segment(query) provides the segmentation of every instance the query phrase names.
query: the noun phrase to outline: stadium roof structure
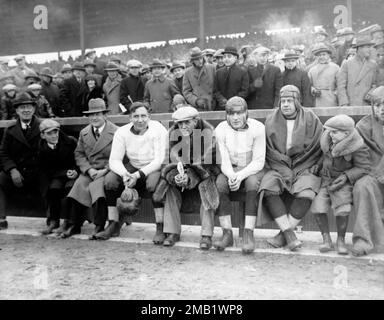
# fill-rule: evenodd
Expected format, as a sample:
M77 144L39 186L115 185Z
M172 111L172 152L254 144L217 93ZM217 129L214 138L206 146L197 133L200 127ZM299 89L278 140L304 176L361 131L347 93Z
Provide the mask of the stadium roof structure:
M0 0L0 11L2 15L0 33L0 55L12 55L18 53L32 53L51 52L158 41L197 37L204 35L225 34L265 29L271 25L281 23L281 17L286 17L293 27L302 24L332 25L334 17L333 8L344 1L337 0L185 0L22 0ZM355 8L354 13L362 19L368 18L379 22L384 14L381 0L369 0L363 1L351 0ZM35 9L38 5L47 7L48 29L36 29L34 22L39 14Z

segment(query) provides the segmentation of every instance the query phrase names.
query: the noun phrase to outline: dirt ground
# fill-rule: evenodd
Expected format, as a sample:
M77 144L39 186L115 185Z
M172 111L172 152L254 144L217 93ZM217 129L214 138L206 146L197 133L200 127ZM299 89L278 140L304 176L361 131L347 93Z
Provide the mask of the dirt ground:
M217 252L213 250L206 252L191 248L174 247L170 248L114 242L98 242L73 239L62 240L53 238L0 234L0 299L170 299L345 299L384 299L384 263L379 261L304 256L255 253L247 257L237 252Z

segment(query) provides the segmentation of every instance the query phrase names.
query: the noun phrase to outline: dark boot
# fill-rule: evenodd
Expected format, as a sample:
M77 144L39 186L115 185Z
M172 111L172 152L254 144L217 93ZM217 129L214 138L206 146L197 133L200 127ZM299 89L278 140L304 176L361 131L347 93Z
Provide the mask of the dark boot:
M293 230L292 229L288 229L282 232L286 240L288 248L292 251L294 251L298 248L302 246L302 245L301 241L298 240Z
M315 219L320 230L323 238L323 242L319 247L319 251L322 253L328 252L334 249L330 235L329 230L329 226L327 214L323 213L319 214L315 214Z
M233 246L233 234L232 229L223 229L223 235L221 239L219 240L214 242L213 245L217 250L221 251L225 249L227 247Z
M91 240L97 240L96 235L97 234L103 231L104 231L104 226L98 225L96 225L94 230L92 234L88 239Z
M200 240L200 249L205 250L209 250L212 246L212 237L210 236L202 236Z
M8 228L8 224L7 220L3 219L0 219L0 230L5 229L7 229Z
M105 230L96 234L95 237L98 240L107 240L112 237L118 237L120 234L120 229L121 227L119 222L115 221L110 221L109 224Z
M348 254L348 250L345 243L345 236L348 224L348 216L337 216L336 219L337 232L338 234L336 245L337 250L338 254L342 255L346 255Z
M62 233L61 232L60 238L64 238L63 239L71 237L73 235L82 233L81 232L81 227L76 225L71 225L67 230Z
M244 229L243 237L243 241L242 252L245 254L249 254L253 252L255 248L254 234L253 230L249 229Z
M276 248L280 248L286 246L287 244L286 239L282 231L280 231L277 235L272 238L268 239L267 238L267 243L268 243L272 246Z
M67 230L70 226L69 221L66 219L64 220L62 225L56 229L52 230L54 231L52 232L56 234L59 235Z
M177 242L180 240L180 235L178 234L170 233L165 239L163 243L164 246L172 246Z
M58 228L59 226L59 221L53 220L52 219L49 223L48 227L44 229L41 233L43 234L41 235L47 235L53 233L53 230Z
M161 245L163 244L166 237L163 231L163 223L156 223L156 231L155 235L153 239L153 243L156 245Z

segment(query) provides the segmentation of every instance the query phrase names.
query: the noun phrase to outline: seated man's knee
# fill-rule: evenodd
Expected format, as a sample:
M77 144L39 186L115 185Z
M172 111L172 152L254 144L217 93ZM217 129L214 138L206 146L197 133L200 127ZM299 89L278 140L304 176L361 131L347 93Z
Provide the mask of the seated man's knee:
M160 171L157 171L150 174L146 177L146 188L148 192L152 193L154 192L157 185L159 181L160 177Z
M108 172L104 178L104 184L105 190L117 190L121 184L122 182L122 178L114 172L110 171L111 172Z
M245 187L246 191L254 191L259 189L260 183L260 177L255 174L256 175L252 175L245 179Z
M227 193L229 192L228 179L224 174L220 173L217 177L216 180L216 186L219 193Z

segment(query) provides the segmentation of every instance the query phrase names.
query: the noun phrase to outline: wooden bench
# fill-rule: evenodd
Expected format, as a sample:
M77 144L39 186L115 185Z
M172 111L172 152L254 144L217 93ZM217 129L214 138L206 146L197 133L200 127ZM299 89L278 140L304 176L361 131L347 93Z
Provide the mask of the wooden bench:
M13 195L7 210L7 215L44 217L45 213L39 199L29 198ZM352 107L311 108L319 117L323 123L330 117L340 114L346 114L352 117L356 122L366 115L371 113L371 106L354 106ZM198 195L189 194L195 199L190 202L193 206L183 204L182 211L182 224L195 225L200 225L200 220L199 213L200 203ZM76 117L72 118L55 118L62 126L63 131L73 135L78 136L79 131L89 123L87 117ZM242 194L232 196L233 206L233 210L232 221L234 226L238 226L242 230L244 221L243 217L244 201ZM155 223L152 205L149 199L145 199L139 211L138 215L134 217L133 221L151 223ZM209 112L201 112L201 118L207 120L215 126L220 122L226 119L225 111L213 111ZM264 123L266 118L272 111L271 109L264 109L260 110L249 110L249 117L254 118ZM152 114L151 119L160 121L168 129L172 124L171 113L165 113L163 114ZM305 230L318 230L317 226L312 215L307 215L301 224ZM129 121L129 116L114 115L107 118L118 126L126 125ZM15 120L0 121L0 130L5 128L14 123ZM274 223L269 223L262 228L275 228ZM335 222L330 218L331 226L331 230L335 230ZM349 225L353 225L354 218L353 216ZM216 216L214 224L218 225L218 220Z

